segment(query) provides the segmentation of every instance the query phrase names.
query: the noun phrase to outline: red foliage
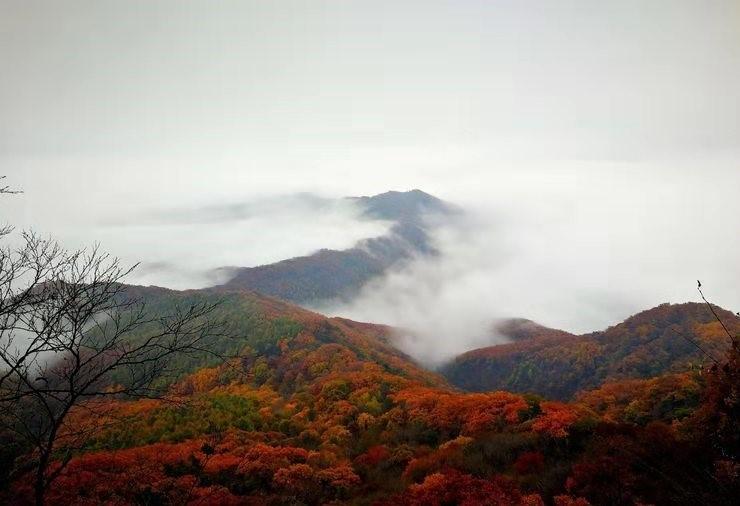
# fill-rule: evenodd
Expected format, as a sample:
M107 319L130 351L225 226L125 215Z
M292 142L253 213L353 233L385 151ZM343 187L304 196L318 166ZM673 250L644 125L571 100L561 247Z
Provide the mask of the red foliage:
M382 462L386 461L391 455L390 451L384 445L378 445L370 448L364 453L357 457L354 462L357 466L364 467L371 467L379 465Z
M517 473L521 475L538 473L544 469L544 455L540 452L534 451L536 452L526 452L521 454L514 463L514 468Z
M536 418L532 426L533 431L544 433L554 438L563 438L568 436L568 431L578 417L572 406L557 402L541 402L542 414Z
M263 444L257 444L248 449L237 468L238 472L252 477L261 479L267 482L271 481L275 472L279 469L286 468L295 464L304 464L310 456L307 450L300 448L276 446L271 446Z
M629 462L624 457L613 455L601 455L584 460L573 466L571 476L567 479L566 488L571 492L592 498L598 498L608 504L631 504L632 490L636 479Z
M273 482L277 487L286 489L289 493L299 494L312 488L314 484L315 474L313 469L309 466L305 464L293 464L289 466L279 469L274 473Z
M554 506L591 506L591 503L584 498L578 497L574 497L567 495L560 495L554 497Z
M437 473L430 475L420 484L411 485L407 491L386 504L417 506L432 506L452 504L463 506L478 506L483 504L493 506L540 506L544 505L541 498L536 495L523 496L514 483L501 477L496 477L489 480L481 479L452 470L441 473Z
M410 420L420 420L429 426L448 431L472 435L495 429L504 425L517 423L521 412L526 411L529 407L523 397L507 392L502 392L467 394L456 394L429 388L411 388L402 391L394 396L394 400L403 405Z
M341 465L340 466L324 469L318 472L317 476L321 482L327 485L336 491L344 492L360 483L360 478L349 465Z
M204 369L179 383L174 391L182 397L209 398L225 407L200 411L171 409L160 402L95 401L130 417L133 422L117 433L102 427L93 444L135 445L150 441L185 440L179 443L159 443L111 452L87 452L73 458L48 493L48 504L67 505L154 503L210 505L361 502L365 496L395 505L543 505L543 498L556 506L588 506L588 502L622 504L675 504L677 488L665 478L690 489L698 504L728 504L738 486L738 355L733 349L729 360L707 371L615 382L579 396L579 403L539 402L540 414L533 419L538 401L510 392L463 393L447 388L439 377L418 368L383 340L386 329L318 315L296 308L289 314L303 326L295 339L281 338L269 355L252 356L243 363L245 374L224 375L222 368ZM649 343L656 326L640 317L604 333L616 338L629 331L629 340ZM588 338L556 336L569 349L559 357L572 369L574 356L582 366L594 358L592 346L575 346ZM0 502L25 505L31 495L29 480L22 478L12 485L10 500L0 496ZM696 330L702 342L714 339L721 329L705 319L696 324L679 323ZM672 325L677 313L673 307L659 308L654 314ZM631 351L624 364L644 363L645 346ZM70 431L85 421L83 409L71 416ZM541 495L523 495L517 484L541 491ZM280 316L286 308L275 300L270 307ZM496 474L512 470L516 482ZM571 469L566 482L559 469ZM127 432L137 438L115 438Z

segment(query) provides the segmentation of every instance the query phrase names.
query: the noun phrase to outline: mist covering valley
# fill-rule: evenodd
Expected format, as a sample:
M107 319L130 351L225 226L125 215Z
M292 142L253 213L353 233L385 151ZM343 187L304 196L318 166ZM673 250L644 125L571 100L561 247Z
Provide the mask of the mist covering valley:
M736 226L734 217L718 209L734 196L734 181L740 188L740 174L726 174L728 184L717 187L711 175L685 173L663 178L661 174L592 174L583 171L562 172L557 178L539 172L493 189L490 196L462 195L459 200L441 199L456 211L446 214L420 208L418 218L436 254L424 254L412 248L402 262L391 262L361 281L348 296L297 301L321 313L392 325L399 329L399 347L425 364L437 365L469 349L505 341L491 326L495 320L520 316L579 334L604 329L645 308L665 302L696 300L695 277L711 285L714 296L732 306L737 296L732 280L738 268L733 253L740 238L730 232ZM138 209L134 214L72 223L62 235L78 246L97 241L129 264L140 262L129 282L177 289L202 288L228 283L239 267L254 267L312 254L321 249L348 250L367 239L389 236L395 220L368 214L359 200L304 192L234 199L197 206L180 205ZM677 176L685 180L677 187Z
M642 506L740 505L740 92L740 3L736 0L418 2L296 1L265 2L0 0L0 504L14 506Z

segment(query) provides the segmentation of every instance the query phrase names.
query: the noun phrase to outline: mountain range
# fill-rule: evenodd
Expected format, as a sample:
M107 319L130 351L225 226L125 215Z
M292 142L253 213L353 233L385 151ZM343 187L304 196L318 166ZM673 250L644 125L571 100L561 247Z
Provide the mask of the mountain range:
M219 301L215 317L229 324L228 336L208 342L210 350L235 357L223 364L207 354L182 357L171 364L179 374L170 380L170 401L112 399L96 401L108 421L90 429L84 404L70 414L59 441L85 427L91 431L84 446L75 450L70 462L48 491L49 504L317 505L322 504L390 505L472 505L567 506L647 504L725 504L735 491L732 480L724 489L714 488L721 475L734 429L724 404L722 390L737 387L727 375L736 368L696 368L702 358L676 332L684 332L721 363L734 364L726 335L707 307L697 304L661 305L602 332L577 336L519 319L497 324L514 342L464 354L443 371L456 388L441 375L425 369L394 347L394 328L327 317L249 290L208 289L181 292L152 287L130 287L131 295L145 301L152 310L166 312L181 302ZM32 480L17 479L2 495L8 504L27 504ZM740 332L740 318L717 310L732 332ZM17 447L4 445L1 458L11 462ZM571 398L567 403L550 401L545 397Z
M382 275L392 268L398 267L418 255L433 255L437 254L429 234L429 227L434 220L447 218L459 212L455 207L420 190L412 190L407 192L391 191L370 197L352 197L348 199L360 208L365 219L388 221L392 224L387 235L361 240L350 249L340 250L322 249L310 255L288 259L275 263L253 267L229 268L231 279L220 287L227 289L237 289L246 288L302 305L315 306L332 300L347 301L357 294L367 282Z
M59 474L47 493L47 504L260 505L566 506L660 504L720 506L738 497L740 394L739 354L740 317L708 304L664 304L635 315L603 331L577 335L521 318L496 320L491 331L508 339L507 343L465 352L437 371L428 370L396 347L397 328L322 315L293 303L351 296L369 279L418 255L436 255L429 229L431 216L449 217L460 211L418 190L357 198L368 218L393 221L388 236L366 239L347 251L326 251L265 266L240 269L228 284L207 289L179 291L156 287L126 286L126 295L144 302L153 316L171 314L178 306L196 303L215 304L210 317L224 324L224 332L202 344L209 351L173 357L167 367L176 373L161 380L168 393L166 399L104 396L76 405L61 429L51 470ZM7 504L30 505L34 483L28 465L36 457L15 442L13 434L0 431L0 462L20 463L11 475L10 465L0 468L0 501ZM133 343L144 338L144 334L127 336ZM126 378L111 377L111 386Z
M634 378L648 378L670 372L681 372L706 366L726 353L729 345L725 331L706 304L687 303L683 304L665 304L637 314L606 330L582 335L577 335L541 326L527 320L511 320L499 325L499 329L512 342L469 351L457 357L442 368L441 372L452 384L469 391L501 390L536 393L546 397L564 400L572 398L577 392L598 387L606 382ZM718 309L720 316L731 324L734 331L740 331L737 317L728 311Z

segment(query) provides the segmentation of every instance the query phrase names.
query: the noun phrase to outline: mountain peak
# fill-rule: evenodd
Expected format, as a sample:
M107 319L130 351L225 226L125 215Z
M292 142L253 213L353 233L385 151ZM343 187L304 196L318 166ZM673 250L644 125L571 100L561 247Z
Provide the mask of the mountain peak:
M429 214L448 215L453 213L454 209L451 205L436 197L419 189L414 189L407 191L390 191L372 196L349 197L364 208L364 213L368 218L419 223L423 216Z
M514 341L518 341L536 338L553 338L572 337L573 334L557 329L549 328L529 319L521 318L509 318L496 321L493 325L493 331Z
M232 277L222 288L247 288L296 303L313 305L333 300L348 300L355 296L367 281L380 276L390 268L399 266L419 254L426 255L436 254L426 229L431 224L426 221L427 216L446 216L458 212L456 208L433 196L418 189L407 191L390 191L373 196L347 197L367 219L393 222L386 235L360 240L354 247L343 250L322 249L310 255L293 258L262 266L231 269Z
M505 390L520 392L531 392L560 399L570 399L576 392L600 387L604 383L627 379L644 379L667 373L685 372L724 356L731 344L724 329L715 319L716 312L732 334L740 333L740 319L723 309L713 305L714 313L706 304L690 302L679 304L663 304L636 314L605 330L578 336L551 329L544 334L536 323L520 319L505 321L503 328L511 336L520 337L512 342L469 351L459 356L444 368L443 372L450 381L458 387L474 391Z

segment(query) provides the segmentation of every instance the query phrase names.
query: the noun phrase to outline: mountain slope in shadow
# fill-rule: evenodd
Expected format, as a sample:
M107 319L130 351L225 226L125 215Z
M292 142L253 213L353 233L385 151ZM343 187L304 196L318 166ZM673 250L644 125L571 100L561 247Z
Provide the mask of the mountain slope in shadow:
M232 270L233 277L219 288L232 289L249 289L301 305L314 305L331 300L349 300L370 280L382 275L389 269L400 265L418 255L437 255L430 238L428 220L452 215L457 212L455 208L441 200L420 190L412 190L407 192L392 191L370 197L351 197L350 199L363 209L362 213L365 218L394 222L389 231L385 236L361 240L353 248L342 250L322 249L310 255L293 258L262 266L238 268Z

